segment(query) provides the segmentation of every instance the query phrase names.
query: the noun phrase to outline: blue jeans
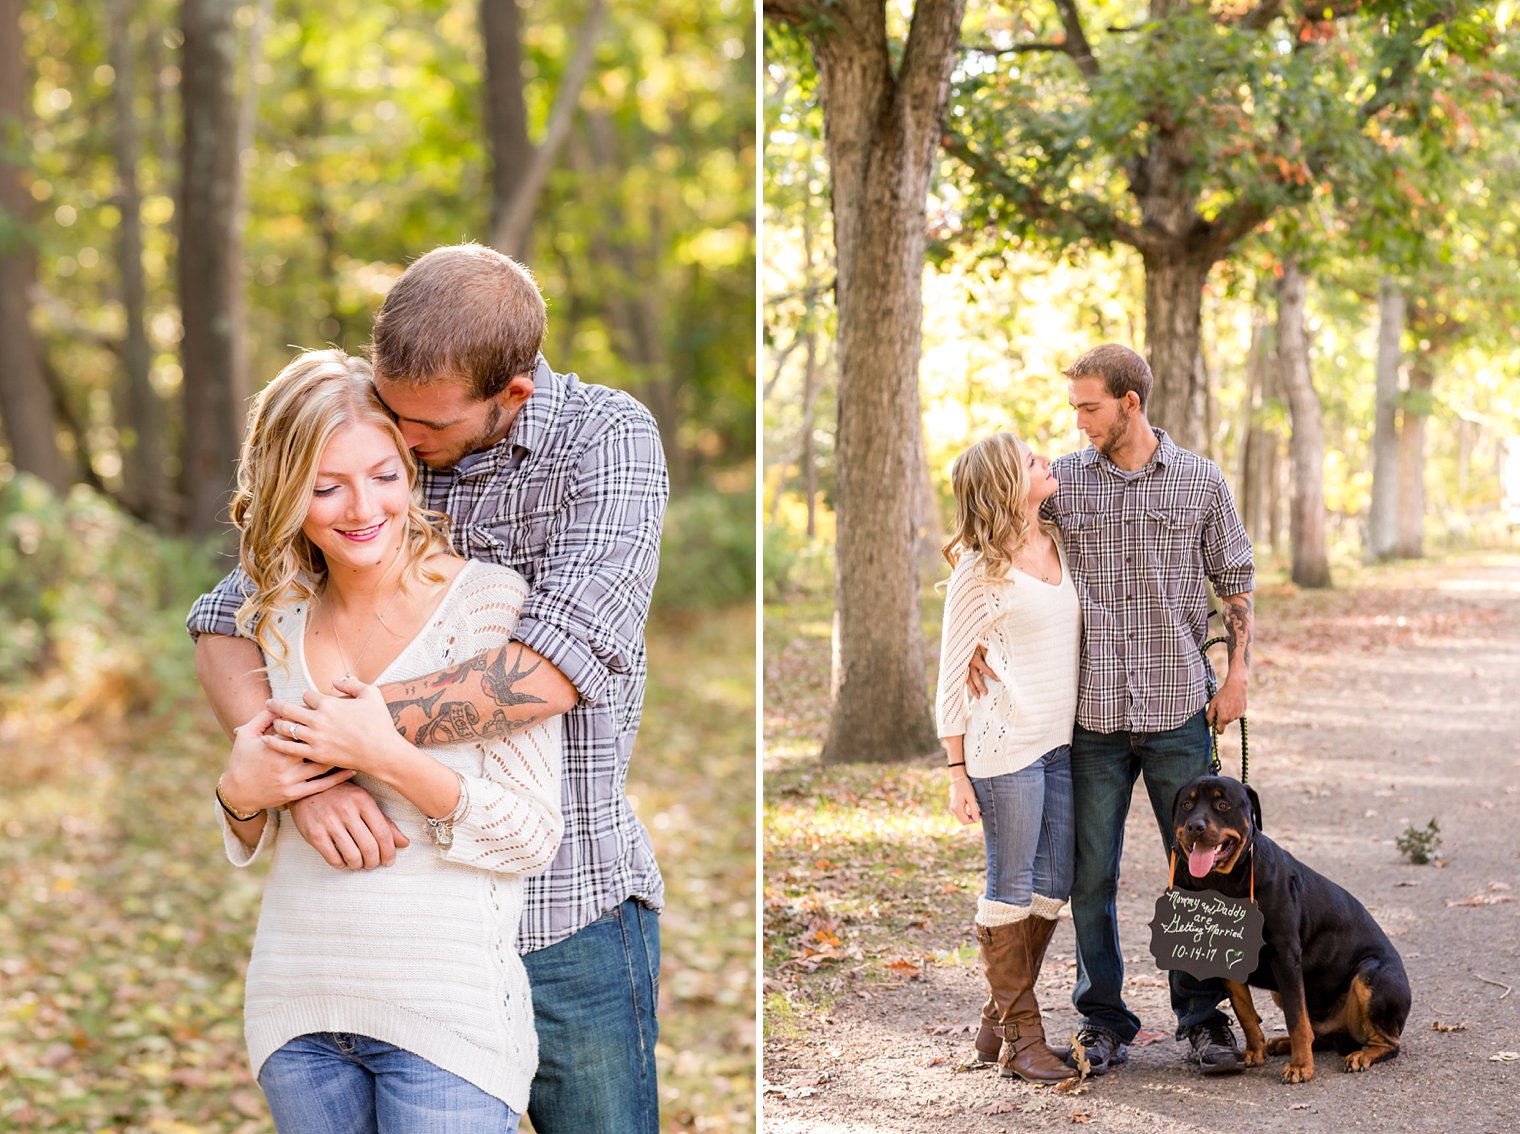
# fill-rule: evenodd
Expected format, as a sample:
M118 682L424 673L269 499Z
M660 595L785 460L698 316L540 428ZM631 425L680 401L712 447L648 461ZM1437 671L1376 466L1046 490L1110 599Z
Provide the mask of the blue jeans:
M258 1076L279 1134L411 1134L424 1130L432 1134L512 1134L518 1129L519 1115L499 1099L410 1052L364 1036L341 1033L317 1033L300 1036L281 1047L266 1060Z
M1064 901L1070 893L1073 880L1073 796L1070 746L1062 745L1017 772L970 780L981 812L987 862L986 898L1016 906L1029 906L1034 893Z
M1179 727L1159 733L1095 733L1076 725L1072 745L1072 771L1076 817L1076 862L1071 904L1077 945L1078 977L1072 1000L1085 1022L1113 1033L1128 1044L1140 1029L1140 1020L1126 1008L1122 995L1123 967L1116 913L1117 886L1126 820L1135 781L1142 774L1160 833L1164 856L1170 853L1172 808L1177 791L1192 779L1210 771L1210 735L1203 709ZM1223 980L1201 980L1176 970L1169 973L1172 1006L1177 1018L1179 1037L1195 1025L1228 1020L1217 1007L1226 994Z
M541 1060L531 1090L529 1113L536 1134L658 1134L659 1124L655 1054L660 946L658 914L631 898L565 940L523 956L532 991Z

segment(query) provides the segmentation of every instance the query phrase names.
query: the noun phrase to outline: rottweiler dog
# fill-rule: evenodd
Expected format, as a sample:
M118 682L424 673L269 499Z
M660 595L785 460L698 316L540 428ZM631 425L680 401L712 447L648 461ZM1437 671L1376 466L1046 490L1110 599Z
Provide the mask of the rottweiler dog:
M1411 991L1399 953L1362 903L1340 886L1301 863L1262 832L1260 802L1254 790L1227 776L1202 776L1181 788L1174 801L1173 828L1178 855L1174 885L1189 890L1213 889L1240 900L1250 897L1253 869L1255 900L1264 917L1264 943L1258 964L1246 983L1227 982L1231 1002L1246 1037L1245 1065L1261 1066L1266 1053L1290 1055L1281 1079L1287 1083L1307 1082L1314 1074L1313 1048L1333 1048L1343 1055L1345 1071L1360 1071L1396 1055L1411 1003ZM1283 1011L1289 1034L1267 1043L1251 998L1250 986L1267 989Z

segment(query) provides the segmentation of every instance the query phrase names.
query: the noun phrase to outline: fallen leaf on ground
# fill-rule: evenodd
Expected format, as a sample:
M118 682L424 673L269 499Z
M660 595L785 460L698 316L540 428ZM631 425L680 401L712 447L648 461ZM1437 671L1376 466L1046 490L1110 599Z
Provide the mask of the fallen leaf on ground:
M1146 1029L1142 1028L1130 1042L1129 1046L1136 1047L1150 1046L1167 1039L1172 1038L1172 1032L1158 1029Z
M1461 900L1448 900L1445 904L1447 908L1458 907L1475 907L1502 904L1514 900L1510 895L1489 895L1488 896L1478 895Z
M1504 1062L1509 1062L1520 1061L1520 1052L1502 1051L1494 1054L1489 1057L1489 1061Z
M884 967L888 972L898 977L909 980L922 979L923 971L921 964L905 959L898 959L886 963Z
M942 1055L928 1057L921 1061L919 1065L926 1068L942 1065L947 1061L948 1057Z
M1468 1026L1466 1021L1459 1022L1454 1024L1443 1024L1441 1021L1437 1020L1432 1022L1431 1026L1433 1030L1440 1032L1456 1032L1465 1030Z
M1076 1124L1090 1124L1092 1120L1092 1112L1080 1111L1073 1111L1070 1117L1072 1122Z
M1018 1104L1007 1100L1001 1100L984 1109L981 1113L985 1116L992 1116L1019 1112L1021 1108Z

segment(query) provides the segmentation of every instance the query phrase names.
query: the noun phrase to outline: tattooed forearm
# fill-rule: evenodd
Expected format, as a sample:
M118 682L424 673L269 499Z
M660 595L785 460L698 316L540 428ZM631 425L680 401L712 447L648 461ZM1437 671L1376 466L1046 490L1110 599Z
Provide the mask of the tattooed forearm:
M525 666L525 648L515 643L478 656L420 682L403 685L401 698L389 706L398 733L420 746L505 737L538 724L545 716L523 711L522 706L549 704L545 699L523 688L523 683L543 665L540 658Z
M1241 655L1247 668L1251 663L1251 654L1254 635L1252 596L1248 593L1226 598L1222 613L1227 641L1228 657L1233 661L1239 649L1243 651Z

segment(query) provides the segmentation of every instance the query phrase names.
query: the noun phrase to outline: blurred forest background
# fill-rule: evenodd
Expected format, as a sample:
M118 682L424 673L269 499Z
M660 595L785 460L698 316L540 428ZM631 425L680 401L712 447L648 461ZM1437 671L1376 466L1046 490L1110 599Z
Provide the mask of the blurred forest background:
M1026 3L765 0L763 91L763 385L767 760L901 760L937 751L928 702L939 600L924 587L949 572L939 553L950 515L948 465L973 440L1009 428L1051 456L1083 447L1060 371L1091 345L1118 340L1148 354L1157 379L1149 420L1223 467L1270 581L1280 572L1300 587L1331 587L1355 565L1514 542L1520 523L1520 319L1520 69L1514 0L1392 0L1326 5L1049 0ZM832 695L794 677L814 647L833 657Z
M270 1129L241 1046L241 982L261 881L226 868L206 802L224 744L199 696L182 619L191 599L224 571L232 544L222 516L248 397L301 347L365 345L376 306L410 259L437 245L475 238L519 257L535 271L551 308L546 356L556 369L633 392L658 416L674 481L650 643L652 682L630 788L667 872L661 1047L662 1109L667 1130L752 1129L754 1076L755 28L753 6L733 0L581 0L533 7L508 0L102 0L0 0L0 746L7 770L0 838L0 1128L174 1132Z

